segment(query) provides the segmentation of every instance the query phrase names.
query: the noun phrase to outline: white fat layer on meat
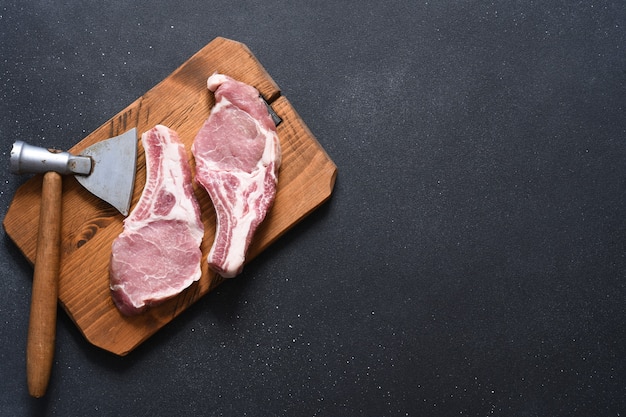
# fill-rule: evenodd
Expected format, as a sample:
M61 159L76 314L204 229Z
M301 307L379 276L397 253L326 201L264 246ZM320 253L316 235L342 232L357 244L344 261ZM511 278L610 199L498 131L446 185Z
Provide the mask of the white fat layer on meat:
M222 107L226 107L228 105L232 105L232 104L227 98L223 97L222 99L215 104L211 110L211 113L219 111Z
M215 73L214 74L210 76L207 80L207 88L211 91L215 91L219 86L220 85L227 81L228 81L228 77L223 74Z
M233 227L233 234L230 247L223 265L224 271L223 276L227 278L231 275L234 276L239 268L245 262L246 243L246 239L252 223L257 218L253 209L248 211L248 213L244 214L245 205L248 201L241 199L236 199L235 204L232 205L233 217L238 222ZM254 182L256 185L256 191L251 195L249 200L255 200L259 194L264 193L265 172L264 168L274 161L277 169L280 163L280 155L277 154L278 149L276 145L278 138L276 132L265 129L259 126L262 135L266 138L264 150L263 154L252 173L248 174L240 171L237 176L242 183L246 184L245 188L250 188ZM213 247L207 258L212 259Z
M156 215L154 209L150 209L151 217L141 220L136 220L130 216L125 220L125 227L130 231L135 231L157 220L186 220L190 223L195 221L196 217L194 206L188 198L182 198L181 194L185 188L184 178L181 172L181 166L187 164L187 161L183 161L179 150L182 145L171 141L168 130L165 126L157 125L156 127L159 132L166 140L161 142L163 158L162 165L164 172L161 178L158 189L153 191L160 191L164 189L168 192L173 195L176 201L171 211L164 215ZM195 238L199 242L202 240L203 234L197 227L189 227ZM147 166L147 178L153 178L152 171L155 167L151 166ZM157 195L152 195L149 204L154 205L158 200ZM143 201L140 201L137 206L141 205Z

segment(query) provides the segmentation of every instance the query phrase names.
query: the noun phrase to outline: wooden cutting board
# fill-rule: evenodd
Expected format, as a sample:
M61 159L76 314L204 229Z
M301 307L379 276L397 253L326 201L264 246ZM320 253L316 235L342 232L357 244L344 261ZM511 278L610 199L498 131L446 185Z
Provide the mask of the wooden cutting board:
M272 209L257 233L248 253L248 261L260 254L265 248L330 197L335 183L337 168L262 66L245 45L225 38L216 38L193 56L168 77L93 132L69 151L77 154L90 145L136 127L140 135L157 124L163 124L177 131L185 145L193 168L194 163L190 150L195 135L208 116L215 99L206 86L207 78L215 72L224 73L256 87L284 121L277 127L282 149L282 161L276 198ZM207 269L206 256L213 241L215 226L215 214L208 194L200 186L194 185L206 230L202 246L203 258L201 279L177 297L136 317L125 317L118 312L110 297L108 268L112 242L122 231L124 218L116 210L81 187L73 177L63 177L62 251L58 300L83 334L92 344L119 355L125 355L218 285L223 279ZM41 191L41 175L36 175L18 189L3 221L5 231L30 262L34 264ZM139 137L139 142L136 179L131 210L137 202L145 185L145 158Z

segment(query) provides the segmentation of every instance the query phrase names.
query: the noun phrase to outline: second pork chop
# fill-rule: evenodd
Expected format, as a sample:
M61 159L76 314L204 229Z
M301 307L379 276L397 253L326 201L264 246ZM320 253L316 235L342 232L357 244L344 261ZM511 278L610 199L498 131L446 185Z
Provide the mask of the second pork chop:
M215 207L217 220L215 239L207 258L209 266L225 278L233 277L240 273L244 265L246 253L255 232L273 203L276 192L277 173L281 160L280 144L274 123L258 91L253 87L222 74L214 74L207 80L207 87L215 94L215 104L208 118L193 141L192 150L196 163L196 180L207 190Z

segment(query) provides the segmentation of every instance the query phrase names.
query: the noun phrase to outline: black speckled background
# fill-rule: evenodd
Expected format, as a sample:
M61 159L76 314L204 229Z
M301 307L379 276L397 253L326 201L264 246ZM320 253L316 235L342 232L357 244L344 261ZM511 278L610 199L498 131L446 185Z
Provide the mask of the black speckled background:
M621 416L626 415L626 3L619 1L389 1L191 1L6 1L0 5L0 153L7 163L0 175L0 202L3 216L17 187L26 180L8 173L8 158L12 141L19 139L48 147L69 148L151 88L217 35L245 43L266 68L340 169L332 199L245 268L243 275L219 287L125 358L118 357L89 345L63 311L59 316L55 362L47 397L37 401L28 396L25 379L25 350L32 269L5 234L0 245L0 415L7 416Z

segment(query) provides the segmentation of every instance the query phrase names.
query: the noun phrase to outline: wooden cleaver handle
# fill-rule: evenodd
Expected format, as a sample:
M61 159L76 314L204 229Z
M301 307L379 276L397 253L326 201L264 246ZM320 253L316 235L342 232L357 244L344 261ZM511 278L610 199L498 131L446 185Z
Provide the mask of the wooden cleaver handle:
M50 376L55 348L56 325L58 290L58 279L60 263L60 239L62 196L62 178L60 174L52 171L44 174L42 192L35 263L27 344L27 377L29 392L31 396L39 398L45 394Z

